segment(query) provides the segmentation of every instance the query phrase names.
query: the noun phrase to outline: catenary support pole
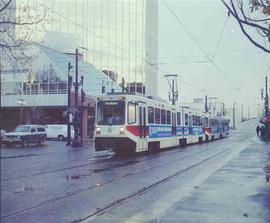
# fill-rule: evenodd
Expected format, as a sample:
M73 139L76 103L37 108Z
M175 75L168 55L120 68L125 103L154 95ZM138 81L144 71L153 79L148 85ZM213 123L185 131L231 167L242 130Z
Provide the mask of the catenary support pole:
M71 119L72 115L71 110L71 94L72 80L72 76L70 75L70 71L72 68L70 61L68 64L68 86L67 84L68 92L68 100L67 117L67 141L66 146L70 146L71 140L71 125L72 121Z

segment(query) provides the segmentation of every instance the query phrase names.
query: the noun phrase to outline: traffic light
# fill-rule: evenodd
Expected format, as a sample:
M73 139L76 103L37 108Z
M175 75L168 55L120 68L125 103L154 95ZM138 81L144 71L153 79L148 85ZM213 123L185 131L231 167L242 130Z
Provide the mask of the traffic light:
M105 86L102 86L102 93L105 93Z

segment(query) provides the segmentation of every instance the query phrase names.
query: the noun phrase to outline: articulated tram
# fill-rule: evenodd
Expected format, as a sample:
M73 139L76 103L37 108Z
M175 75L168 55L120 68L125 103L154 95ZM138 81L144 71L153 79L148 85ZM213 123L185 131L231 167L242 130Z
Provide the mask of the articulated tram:
M96 116L95 147L96 151L106 150L110 150L116 153L125 153L134 152L134 153L157 150L170 147L182 146L190 144L200 143L224 137L228 135L229 131L229 119L201 112L184 107L169 104L165 101L158 99L152 99L145 96L135 94L113 93L97 98Z

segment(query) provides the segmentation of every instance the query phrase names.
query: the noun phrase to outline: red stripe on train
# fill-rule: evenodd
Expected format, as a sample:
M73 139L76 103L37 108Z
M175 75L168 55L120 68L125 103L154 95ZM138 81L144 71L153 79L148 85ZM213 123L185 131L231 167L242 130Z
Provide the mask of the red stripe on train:
M128 126L126 127L127 131L128 131L135 136L140 136L140 130L139 126ZM144 132L144 136L148 136L149 134L149 128L147 127L145 127Z

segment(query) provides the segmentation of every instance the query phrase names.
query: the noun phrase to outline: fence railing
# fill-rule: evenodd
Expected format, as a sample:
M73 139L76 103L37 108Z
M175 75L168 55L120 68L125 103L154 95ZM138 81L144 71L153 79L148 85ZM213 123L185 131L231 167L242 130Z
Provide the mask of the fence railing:
M50 94L67 94L68 90L68 85L66 81L60 81L62 82L44 83L39 83L13 82L5 82L1 83L2 87L1 91L1 95L29 95Z

